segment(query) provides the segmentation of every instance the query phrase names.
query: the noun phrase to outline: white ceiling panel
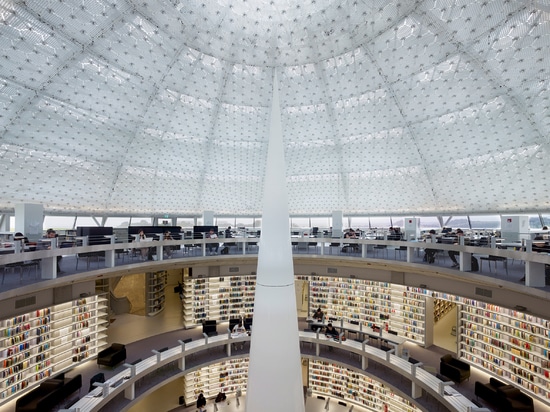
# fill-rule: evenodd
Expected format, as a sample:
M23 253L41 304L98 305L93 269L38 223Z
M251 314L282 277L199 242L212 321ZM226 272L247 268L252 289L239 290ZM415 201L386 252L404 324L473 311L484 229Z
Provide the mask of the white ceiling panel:
M48 212L132 215L199 214L208 209L220 214L243 215L261 213L274 74L278 75L290 212L296 215L329 215L336 209L348 214L418 214L515 213L550 209L550 179L546 178L550 143L550 13L537 2L516 0L450 1L259 0L233 1L166 0L143 2L117 0L0 2L0 211L11 210L19 202L42 203Z

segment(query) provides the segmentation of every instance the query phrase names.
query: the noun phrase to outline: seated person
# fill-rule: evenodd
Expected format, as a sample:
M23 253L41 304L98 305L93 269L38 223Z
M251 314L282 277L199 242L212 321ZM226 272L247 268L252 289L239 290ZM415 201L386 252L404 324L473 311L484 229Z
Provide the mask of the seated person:
M459 257L460 253L459 251L450 250L449 249L448 254L453 263L452 266L453 268L459 266L459 264L457 260L457 255ZM464 232L460 229L457 229L456 233L457 237L457 242L454 243L454 245L460 245L460 237L464 236Z
M56 231L51 228L49 229L47 229L46 236L46 238L51 239L56 239L56 241L58 236L56 232ZM58 256L57 257L57 272L58 274L62 274L64 273L60 268L60 261L62 260L62 256L60 255ZM58 246L57 243L56 246Z
M550 251L550 247L546 245L546 242L542 234L537 234L533 240L532 247L532 251L535 252L549 253Z
M232 331L233 333L237 333L241 334L246 333L246 328L244 327L242 322L240 322L234 326Z
M137 241L140 242L145 242L150 240L146 237L144 230L141 229L138 233ZM149 251L149 247L145 248L141 248L140 250L141 260L147 260L148 258Z
M234 334L238 334L239 336L247 334L247 332L242 322L240 322L234 326L232 332ZM240 347L241 351L244 347L244 344L245 343L241 342ZM234 349L237 349L237 344L235 344L233 345Z
M171 258L172 254L172 246L164 246L163 249L163 251L167 258ZM171 233L170 231L166 231L164 234L164 240L173 240L172 236L171 238Z
M325 333L326 337L331 338L338 339L339 337L339 332L333 327L332 323L328 323L327 326L325 330Z
M216 403L218 403L226 400L226 395L225 393L220 391L216 397L215 400Z
M323 322L324 318L324 314L321 309L320 306L313 315L312 317L314 321L314 322L321 323ZM316 330L321 329L321 327L316 325L312 325L311 328L314 331L318 331Z
M343 248L342 249L343 252L347 252L348 250L352 252L358 252L359 250L359 245L357 244L344 244ZM350 228L344 235L344 239L357 239L357 236L354 230L355 229Z
M218 253L219 243L208 243L207 246L208 251L209 255L217 255ZM217 239L218 237L214 230L210 228L210 230L206 237L210 239Z
M230 238L234 237L232 235L231 226L228 226L226 230L225 231L225 238Z
M15 233L14 238L15 241L21 241L23 246L29 243L29 239L20 232L16 232L18 233Z
M433 264L435 260L435 256L437 252L437 249L432 249L426 248L425 251L425 255L424 260L431 264L432 262ZM433 237L436 233L437 232L433 229L428 232L428 236L424 239L424 241L429 243L433 242Z

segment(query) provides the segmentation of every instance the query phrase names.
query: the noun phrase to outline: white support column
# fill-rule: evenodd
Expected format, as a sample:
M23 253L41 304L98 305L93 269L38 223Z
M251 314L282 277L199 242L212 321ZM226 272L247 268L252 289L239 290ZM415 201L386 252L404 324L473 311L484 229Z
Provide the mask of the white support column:
M44 212L42 204L16 204L14 208L15 214L15 232L21 232L31 241L35 241L42 238L42 229Z
M332 237L341 237L343 233L343 212L341 211L333 211L332 214Z
M105 267L106 267L110 268L115 267L115 251L116 250L113 249L105 251ZM115 235L107 235L106 237L110 239L110 244L115 244Z
M316 347L315 345L316 351L316 356L318 356L320 355L320 351L319 336L321 328L317 328L316 333Z
M178 368L183 371L184 369L185 371L185 356L183 356L179 359L178 364ZM183 340L178 340L178 342L181 346L182 353L186 352L185 351L185 342L181 341Z
M412 381L411 394L412 399L416 399L422 396L422 387L416 383L417 382L413 379ZM420 362L415 364L411 364L411 371L412 377L416 379L416 376L417 368L423 366L423 363Z
M135 398L135 383L132 383L131 385L127 387L124 391L124 395L125 399L132 400L136 399Z
M55 279L57 276L57 256L51 257L43 258L40 265L41 269L41 279ZM50 243L50 250L54 250L57 249L57 238L51 238L49 239L44 239L44 242L49 241Z
M544 287L546 283L545 276L545 264L543 263L534 262L530 261L525 261L525 285L531 287Z
M157 247L156 245L156 251L157 261L159 261L163 260L164 251L164 247L162 245L158 245ZM156 235L159 237L159 242L162 242L164 239L164 233L160 233Z
M301 358L299 342L293 263L290 234L287 191L286 184L284 152L277 77L275 71L273 81L273 94L269 142L264 189L261 248L259 249L255 295L255 303L253 319L254 330L251 336L251 342L246 403L246 411L278 412L283 411L304 412L305 408L303 396L301 368Z
M203 211L203 225L208 226L213 226L214 224L214 212L212 211Z
M368 357L364 355L362 357L362 369L365 370L368 368ZM366 353L366 346L368 342L368 339L362 342L362 347L363 353Z

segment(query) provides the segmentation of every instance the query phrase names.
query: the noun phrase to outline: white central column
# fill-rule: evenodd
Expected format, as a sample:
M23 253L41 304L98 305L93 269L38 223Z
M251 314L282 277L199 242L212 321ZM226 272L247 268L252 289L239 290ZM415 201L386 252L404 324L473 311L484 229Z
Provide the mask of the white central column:
M305 410L302 386L302 381L292 253L290 235L283 140L282 135L277 77L275 72L274 78L270 133L264 190L264 202L262 220L262 228L258 261L247 392L246 397L246 412L278 412L285 411L300 412Z

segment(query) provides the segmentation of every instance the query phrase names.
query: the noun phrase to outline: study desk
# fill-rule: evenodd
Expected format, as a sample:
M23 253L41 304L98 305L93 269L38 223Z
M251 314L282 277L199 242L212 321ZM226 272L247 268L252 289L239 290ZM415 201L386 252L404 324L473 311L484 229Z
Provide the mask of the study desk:
M332 323L334 327L342 331L347 331L349 337L349 332L355 333L359 335L359 341L365 340L367 336L372 339L388 343L395 347L395 352L397 356L401 356L404 343L408 340L401 336L388 332L381 328L380 331L375 331L371 329L363 329L363 325L361 322L357 325L347 322L343 322L342 320L329 322L317 322L312 318L306 318L306 322L311 326L309 327L325 328L328 323ZM320 334L325 335L321 331Z

